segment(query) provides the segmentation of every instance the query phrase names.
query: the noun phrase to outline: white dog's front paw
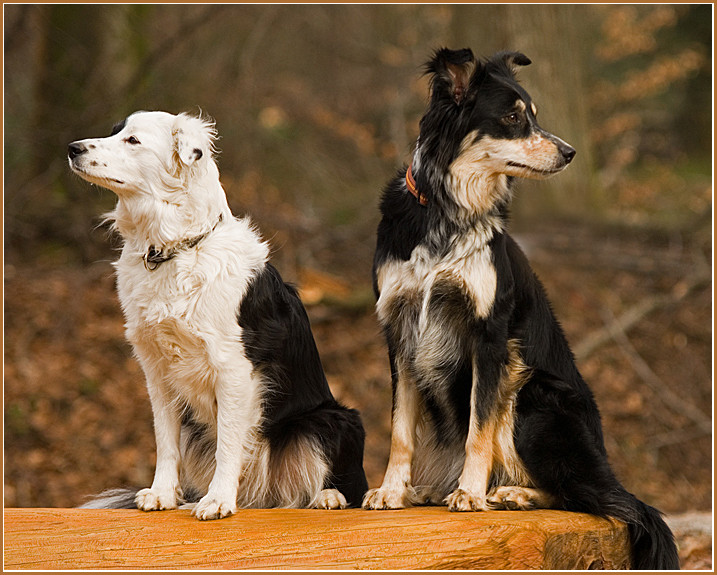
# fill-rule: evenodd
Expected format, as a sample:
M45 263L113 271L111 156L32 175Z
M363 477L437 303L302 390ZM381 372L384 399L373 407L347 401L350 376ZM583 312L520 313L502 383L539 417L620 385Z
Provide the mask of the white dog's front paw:
M364 497L362 505L364 509L374 510L401 509L411 506L411 489L405 488L401 490L395 490L382 487L369 490Z
M177 508L177 500L175 491L161 491L150 488L146 488L139 491L135 497L135 503L138 509L145 511L165 510Z
M467 512L470 511L484 511L488 509L485 500L485 496L472 493L460 488L458 488L446 497L446 501L449 511Z
M220 519L231 515L237 511L236 501L232 500L224 501L208 493L197 503L192 512L195 517L200 520L211 520Z
M347 501L342 493L336 489L325 489L320 492L319 497L316 503L316 508L327 509L345 509L348 505Z

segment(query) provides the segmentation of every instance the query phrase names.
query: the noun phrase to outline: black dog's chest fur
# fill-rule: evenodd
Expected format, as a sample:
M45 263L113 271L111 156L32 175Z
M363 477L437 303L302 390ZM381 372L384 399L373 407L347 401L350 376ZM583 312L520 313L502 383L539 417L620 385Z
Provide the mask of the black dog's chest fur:
M467 431L470 409L471 384L476 370L485 373L494 369L495 357L483 355L485 350L474 350L472 333L505 332L505 326L496 325L496 303L505 301L506 287L503 278L510 271L497 269L496 264L502 267L502 258L495 258L495 250L503 245L502 234L487 234L484 230L476 229L446 242L451 248L440 256L424 243L417 244L408 260L392 257L376 264L375 271L376 286L380 295L377 305L378 318L384 328L395 358L395 369L407 371L422 395L424 404L438 430L441 440L463 440ZM480 391L493 396L495 377L487 377ZM504 364L509 360L505 352L498 360Z

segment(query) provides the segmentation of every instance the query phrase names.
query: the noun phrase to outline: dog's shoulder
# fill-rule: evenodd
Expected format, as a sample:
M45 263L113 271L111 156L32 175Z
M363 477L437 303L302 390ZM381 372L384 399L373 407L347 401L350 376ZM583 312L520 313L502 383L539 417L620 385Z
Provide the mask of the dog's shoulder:
M251 280L248 285L246 297L243 299L240 311L240 323L248 327L256 328L263 323L273 321L278 317L286 318L288 311L302 308L297 291L293 285L284 282L278 270L270 263L266 263L263 267Z
M388 259L409 260L412 252L425 236L428 229L428 216L427 209L408 193L405 186L405 169L400 171L397 175L384 189L380 205L380 209L382 217L379 223L377 233L377 242L374 260L374 274L378 267Z
M516 294L516 299L522 299L527 298L535 300L544 300L547 304L547 298L542 283L538 277L525 253L517 240L511 234L503 233L503 258L496 258L496 265L499 266L499 272L504 274L509 273L512 277L512 281Z
M255 270L262 269L268 260L270 253L270 248L268 242L264 241L256 225L247 217L241 218L231 218L223 225L218 227L215 231L207 240L206 245L200 247L204 254L211 255L217 258L230 258L236 260L245 268Z

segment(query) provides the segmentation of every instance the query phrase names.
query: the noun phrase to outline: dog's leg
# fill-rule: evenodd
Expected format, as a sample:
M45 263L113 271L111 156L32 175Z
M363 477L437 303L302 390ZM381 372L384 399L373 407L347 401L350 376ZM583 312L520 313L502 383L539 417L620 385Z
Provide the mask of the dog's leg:
M342 493L336 489L325 489L320 492L318 500L315 506L318 508L331 510L336 509L344 509L348 506L348 502Z
M366 509L396 509L403 508L411 504L412 495L411 478L411 467L419 409L419 399L417 387L403 375L398 375L394 393L394 406L392 418L391 441L389 461L381 488L369 490L365 495L362 506Z
M146 511L172 509L177 508L177 497L180 491L179 470L181 456L179 447L180 439L181 417L176 407L167 397L160 378L152 378L152 374L146 371L148 379L148 390L153 412L157 454L157 459L154 479L151 487L140 490L136 495L135 500L138 509Z
M487 504L490 509L524 510L537 509L547 509L555 507L557 499L548 492L542 489L516 486L502 486L492 489L487 498Z
M253 420L251 414L261 413L256 405L255 388L252 379L252 365L247 359L233 358L236 364L231 371L227 370L218 377L216 383L217 417L217 443L215 455L216 468L207 493L197 504L193 511L194 516L202 520L220 519L237 512L237 496L244 455L244 449L248 441L250 430L259 422Z
M445 499L450 511L479 511L489 509L485 500L491 471L493 455L493 435L495 427L495 423L492 419L479 424L471 414L471 423L466 444L466 458L462 473L459 479L459 487Z
M466 455L465 461L457 489L446 497L446 502L450 511L479 511L488 509L486 497L493 461L493 443L496 426L495 417L490 414L481 419L478 414L477 393L477 386L480 385L478 364L474 361L469 428L465 447Z

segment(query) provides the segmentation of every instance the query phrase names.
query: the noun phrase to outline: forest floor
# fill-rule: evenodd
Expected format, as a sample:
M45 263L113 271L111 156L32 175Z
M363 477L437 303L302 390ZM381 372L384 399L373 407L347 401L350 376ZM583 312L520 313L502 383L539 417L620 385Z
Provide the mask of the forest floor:
M593 389L602 414L608 453L617 475L630 491L665 512L679 537L683 568L710 569L712 564L712 329L711 232L690 235L586 229L568 225L546 225L517 235L542 280L576 354L580 370ZM141 371L125 340L111 265L106 260L83 268L42 264L5 266L5 505L11 507L59 507L80 505L85 496L109 487L150 484L153 472L154 448L151 411ZM387 459L390 434L391 390L386 350L373 311L369 274L372 245L353 249L351 258L338 238L318 256L318 267L331 270L331 275L311 269L298 269L296 277L305 299L330 386L341 401L360 410L367 432L365 467L371 487L380 484Z

